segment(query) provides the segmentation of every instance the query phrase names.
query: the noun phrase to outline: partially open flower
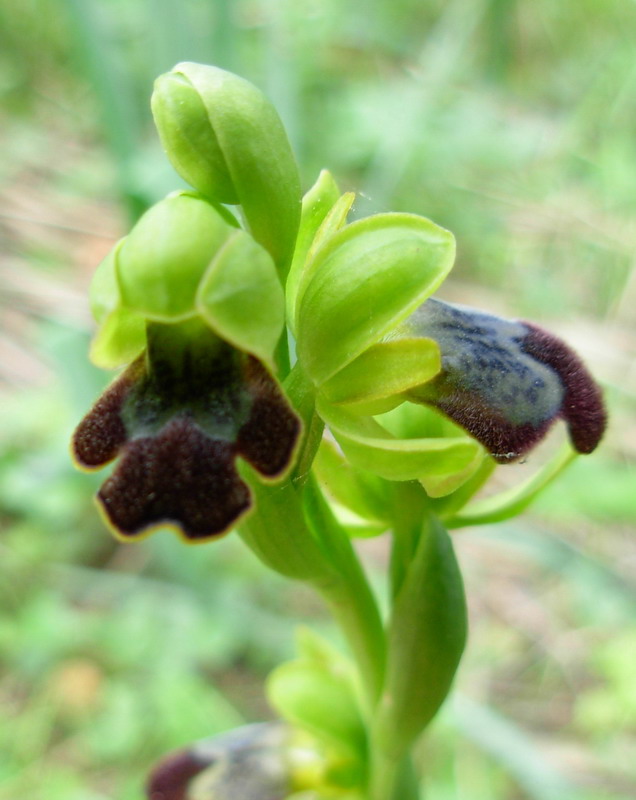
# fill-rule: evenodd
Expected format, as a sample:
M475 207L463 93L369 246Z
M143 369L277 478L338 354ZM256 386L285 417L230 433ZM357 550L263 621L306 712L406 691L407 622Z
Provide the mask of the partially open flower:
M322 385L317 406L349 459L357 466L391 480L420 480L431 495L437 498L457 489L482 463L478 441L499 464L519 460L542 439L557 419L566 421L574 450L588 454L599 444L607 421L601 391L580 359L561 339L529 323L505 320L480 311L429 299L383 340L368 349ZM443 432L429 415L396 408L402 404L422 404L442 412L453 423ZM468 432L476 441L461 436L461 429Z
M589 454L602 438L606 419L601 392L580 359L563 341L529 323L512 321L429 298L453 266L454 237L424 218L406 214L382 214L346 225L340 209L344 196L326 213L302 268L292 267L293 308L289 315L296 330L298 361L318 390L317 409L353 465L389 480L420 480L430 495L437 498L454 491L484 463L484 447L499 464L519 459L538 443L556 419L565 419L576 451ZM423 404L442 412L451 421L440 427L434 413L413 415L407 409L389 420L381 415L408 404ZM334 188L323 178L312 191L333 201Z
M287 726L277 723L262 723L245 726L210 739L200 741L187 748L171 753L156 765L149 778L146 789L146 797L150 800L284 800L293 789L293 778L289 755L291 737Z
M236 472L235 459L241 456L267 481L280 478L290 464L301 425L273 378L256 357L240 352L221 340L200 321L195 320L177 325L150 324L147 350L109 387L80 424L73 437L73 453L79 465L88 469L100 468L120 455L120 463L98 492L98 500L108 522L118 536L128 540L141 537L162 524L175 527L186 540L199 541L225 533L252 506L249 489Z

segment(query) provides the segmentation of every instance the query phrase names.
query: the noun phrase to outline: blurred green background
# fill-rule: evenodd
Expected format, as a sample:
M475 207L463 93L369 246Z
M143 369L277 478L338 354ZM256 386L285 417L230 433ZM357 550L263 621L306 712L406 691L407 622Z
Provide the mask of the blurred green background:
M270 713L260 689L266 671L292 653L295 620L330 630L321 605L300 587L269 576L232 535L212 547L186 548L163 532L136 546L119 546L103 529L90 498L100 478L75 473L68 460L68 434L107 379L86 362L90 326L85 290L95 265L144 208L180 183L160 152L148 106L153 78L179 60L199 60L235 70L260 85L275 103L288 127L307 188L323 165L333 170L343 189L359 191L356 215L392 209L423 213L456 233L460 255L445 297L545 324L572 342L605 385L613 423L599 453L579 460L527 514L508 524L457 533L457 545L466 577L472 622L471 641L457 681L457 692L420 748L427 800L624 800L636 796L636 459L636 276L636 4L618 0L368 0L365 4L332 0L0 0L0 419L0 800L136 800L149 764L168 749ZM497 483L517 482L544 457L540 451L525 465L498 470ZM379 572L386 556L384 541L366 542L365 559Z

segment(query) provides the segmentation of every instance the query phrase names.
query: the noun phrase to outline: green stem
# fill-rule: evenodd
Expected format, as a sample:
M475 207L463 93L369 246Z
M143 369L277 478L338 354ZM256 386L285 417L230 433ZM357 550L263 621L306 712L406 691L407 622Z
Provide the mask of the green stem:
M349 643L357 663L365 690L368 712L375 708L383 687L386 655L386 643L383 625L376 599L371 589L366 576L347 534L338 523L317 484L315 478L311 476L305 488L306 502L309 520L337 568L340 579L331 585L316 586L326 600Z
M370 786L370 795L369 800L420 800L419 783L410 755L406 756L403 760L396 759L383 753L382 749L376 749L372 744L372 768Z

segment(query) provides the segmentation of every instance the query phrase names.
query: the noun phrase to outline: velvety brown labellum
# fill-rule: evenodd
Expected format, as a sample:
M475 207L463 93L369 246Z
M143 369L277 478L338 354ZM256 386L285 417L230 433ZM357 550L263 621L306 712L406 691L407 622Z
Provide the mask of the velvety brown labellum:
M507 463L523 456L542 439L555 420L562 418L566 422L573 445L580 453L589 453L597 446L605 429L606 417L600 390L578 356L562 341L555 336L529 323L503 319L472 309L429 299L406 321L404 328L409 333L433 338L440 348L442 367L438 377L406 394L410 400L430 404L444 413L482 443L499 463Z
M202 757L191 750L181 750L167 756L156 765L148 780L146 791L148 800L187 800L188 786L193 777L209 766L213 762Z
M538 361L547 365L557 372L565 389L560 415L566 422L573 445L579 453L589 454L596 448L605 432L607 417L601 390L579 357L563 342L555 336L533 324L526 322L529 332L521 344L523 351L534 357Z
M155 359L152 370L143 356L109 387L80 424L73 438L74 455L81 466L97 468L121 455L120 462L98 492L98 499L109 521L121 536L132 539L163 523L176 526L188 540L202 540L225 533L251 506L250 491L236 471L235 460L240 455L267 479L276 478L289 466L301 426L273 378L258 360L222 346L209 356L195 353L177 363Z

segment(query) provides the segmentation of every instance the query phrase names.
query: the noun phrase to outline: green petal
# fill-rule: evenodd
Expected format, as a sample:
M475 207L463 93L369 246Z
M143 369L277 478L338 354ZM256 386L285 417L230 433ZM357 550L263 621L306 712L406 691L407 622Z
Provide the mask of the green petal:
M454 256L454 239L452 234L420 216L405 214L383 214L353 223L337 233L319 250L312 265L313 274L299 303L297 334L298 356L311 379L319 386L380 339L416 309L441 283L451 268Z
M286 284L287 318L293 323L295 316L295 306L298 283L306 263L308 254L316 233L327 215L340 196L338 187L331 173L326 170L322 170L316 182L303 197L300 222L295 249Z
M300 184L297 167L282 123L274 107L253 84L229 72L215 67L183 61L174 67L172 72L191 85L199 95L213 133L214 162L217 157L217 148L222 153L224 168L229 176L236 200L241 204L251 232L256 240L268 250L279 267L284 270L288 265L292 255L300 218ZM157 119L157 125L165 128L172 124L171 119ZM215 201L224 202L225 193L209 194ZM172 149L167 149L168 155L178 170L179 160L172 157ZM204 192L204 183L196 182L195 187ZM196 124L203 126L207 123L197 120ZM220 184L225 186L225 173ZM184 125L191 125L188 117Z
M120 248L116 262L122 305L154 321L173 322L182 320L195 312L195 295L200 281L217 252L234 230L219 210L205 200L186 193L178 193L169 196L154 206L142 216Z
M419 480L431 497L438 497L449 493L459 486L478 468L484 452L478 443L466 437L440 438L396 438L373 418L357 416L330 404L319 398L317 404L318 412L329 426L345 454L356 467L367 470L388 480L398 481Z
M272 367L274 349L284 327L284 296L273 260L268 252L243 231L235 231L218 252L201 282L196 297L196 307L200 315L220 337L242 350L251 353Z
M319 250L328 242L331 237L345 226L347 218L355 199L355 193L349 192L339 197L329 211L316 233L308 252L303 270L299 278L295 301L295 308L294 325L296 325L298 310L300 306L300 302L311 279L315 273L317 264L316 257Z
M372 346L323 384L321 391L323 395L330 403L345 404L352 410L356 410L354 405L388 398L425 383L431 379L439 372L441 365L439 349L433 339L404 339L382 342Z

